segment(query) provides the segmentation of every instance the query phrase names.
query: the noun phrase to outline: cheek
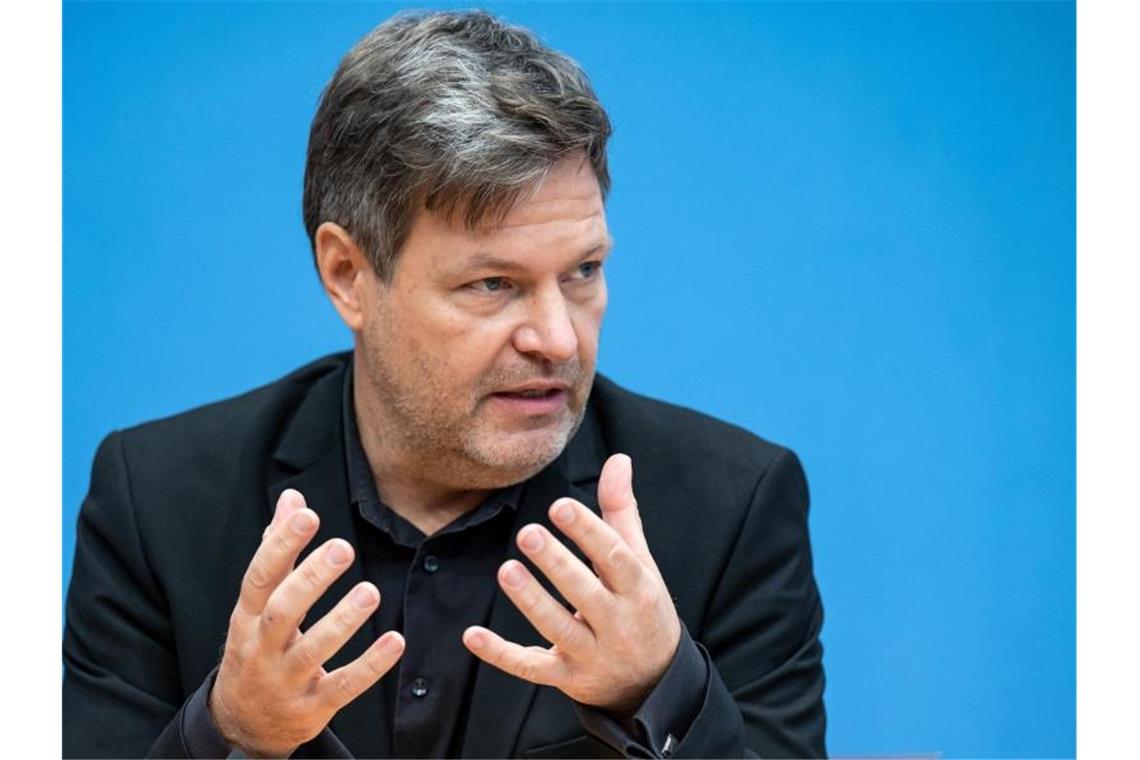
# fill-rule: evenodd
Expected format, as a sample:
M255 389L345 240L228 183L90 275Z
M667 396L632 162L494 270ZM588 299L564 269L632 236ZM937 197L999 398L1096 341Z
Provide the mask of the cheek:
M488 373L502 358L504 353L510 349L515 324L509 315L489 316L478 316L452 309L443 315L432 335L428 350L433 350L448 367L456 383L465 383Z
M579 317L576 321L576 328L578 340L584 355L588 354L592 358L596 352L598 346L600 331L607 305L607 292L603 280L598 294L589 302L583 306Z

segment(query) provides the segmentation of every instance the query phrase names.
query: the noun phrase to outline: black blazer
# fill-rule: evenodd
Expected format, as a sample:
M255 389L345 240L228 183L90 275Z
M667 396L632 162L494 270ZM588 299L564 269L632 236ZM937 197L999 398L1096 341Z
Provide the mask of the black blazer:
M348 353L321 359L268 386L226 401L108 435L96 454L90 489L80 512L64 639L63 756L185 756L180 709L218 662L242 576L259 543L280 491L298 488L323 519L311 548L336 535L356 544L346 480L341 394ZM567 494L597 510L595 492L601 465L610 453L627 452L634 461L634 480L647 540L691 637L705 648L714 664L700 711L674 756L822 756L825 752L824 673L819 635L824 615L813 574L807 522L808 492L801 466L793 452L710 417L635 395L598 375L581 428L558 459L526 484L515 529L530 521L548 524L547 507ZM584 733L571 701L554 688L535 686L479 664L462 746L464 757L578 757L611 755L612 749ZM382 756L391 744L379 708L380 689L373 688L335 715L328 730L298 753L313 756L338 754L346 748L357 757ZM523 644L546 644L504 595L497 593L488 627ZM306 625L322 616L363 576L359 559L311 609ZM328 665L330 670L355 658L382 632L367 623Z

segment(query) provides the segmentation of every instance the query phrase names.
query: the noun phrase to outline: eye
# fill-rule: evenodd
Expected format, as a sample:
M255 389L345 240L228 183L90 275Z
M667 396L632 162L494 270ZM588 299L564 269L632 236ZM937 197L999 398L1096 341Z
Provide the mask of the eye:
M579 265L573 279L582 280L589 280L596 276L602 266L602 261L588 261Z
M467 287L479 293L494 293L501 292L509 286L507 279L503 277L490 277L478 280L468 284Z

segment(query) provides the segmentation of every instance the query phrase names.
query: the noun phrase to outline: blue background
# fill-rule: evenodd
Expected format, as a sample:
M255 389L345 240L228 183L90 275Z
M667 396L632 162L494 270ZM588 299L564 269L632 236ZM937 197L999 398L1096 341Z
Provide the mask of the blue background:
M634 389L713 413L797 449L806 465L813 493L811 528L824 601L829 747L834 754L940 752L948 756L1072 756L1075 752L1075 12L1070 3L852 4L494 4L487 7L531 28L585 65L615 124L609 221L618 245L608 267L611 296L600 368ZM64 5L64 579L70 576L74 523L97 442L109 431L249 389L323 353L350 347L349 336L318 288L300 218L300 187L308 125L320 91L344 51L396 7L358 4L69 4Z

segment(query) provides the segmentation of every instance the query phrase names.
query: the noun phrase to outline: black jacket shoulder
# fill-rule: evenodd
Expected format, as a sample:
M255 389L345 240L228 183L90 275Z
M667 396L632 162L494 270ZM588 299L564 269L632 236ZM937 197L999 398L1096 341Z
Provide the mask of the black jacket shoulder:
M634 459L653 466L654 472L669 480L698 478L705 487L711 479L752 488L776 460L791 459L798 466L798 458L791 450L741 427L689 408L647 397L628 390L606 377L597 375L592 400L597 409L605 437L611 450L629 453Z
M317 387L338 385L351 358L351 352L341 352L325 356L301 367L276 380L233 397L213 402L172 415L123 429L121 433L131 447L173 443L183 450L200 448L223 452L230 448L246 445L255 440L265 439L268 444L274 443L274 432L280 432L287 426L296 411Z

